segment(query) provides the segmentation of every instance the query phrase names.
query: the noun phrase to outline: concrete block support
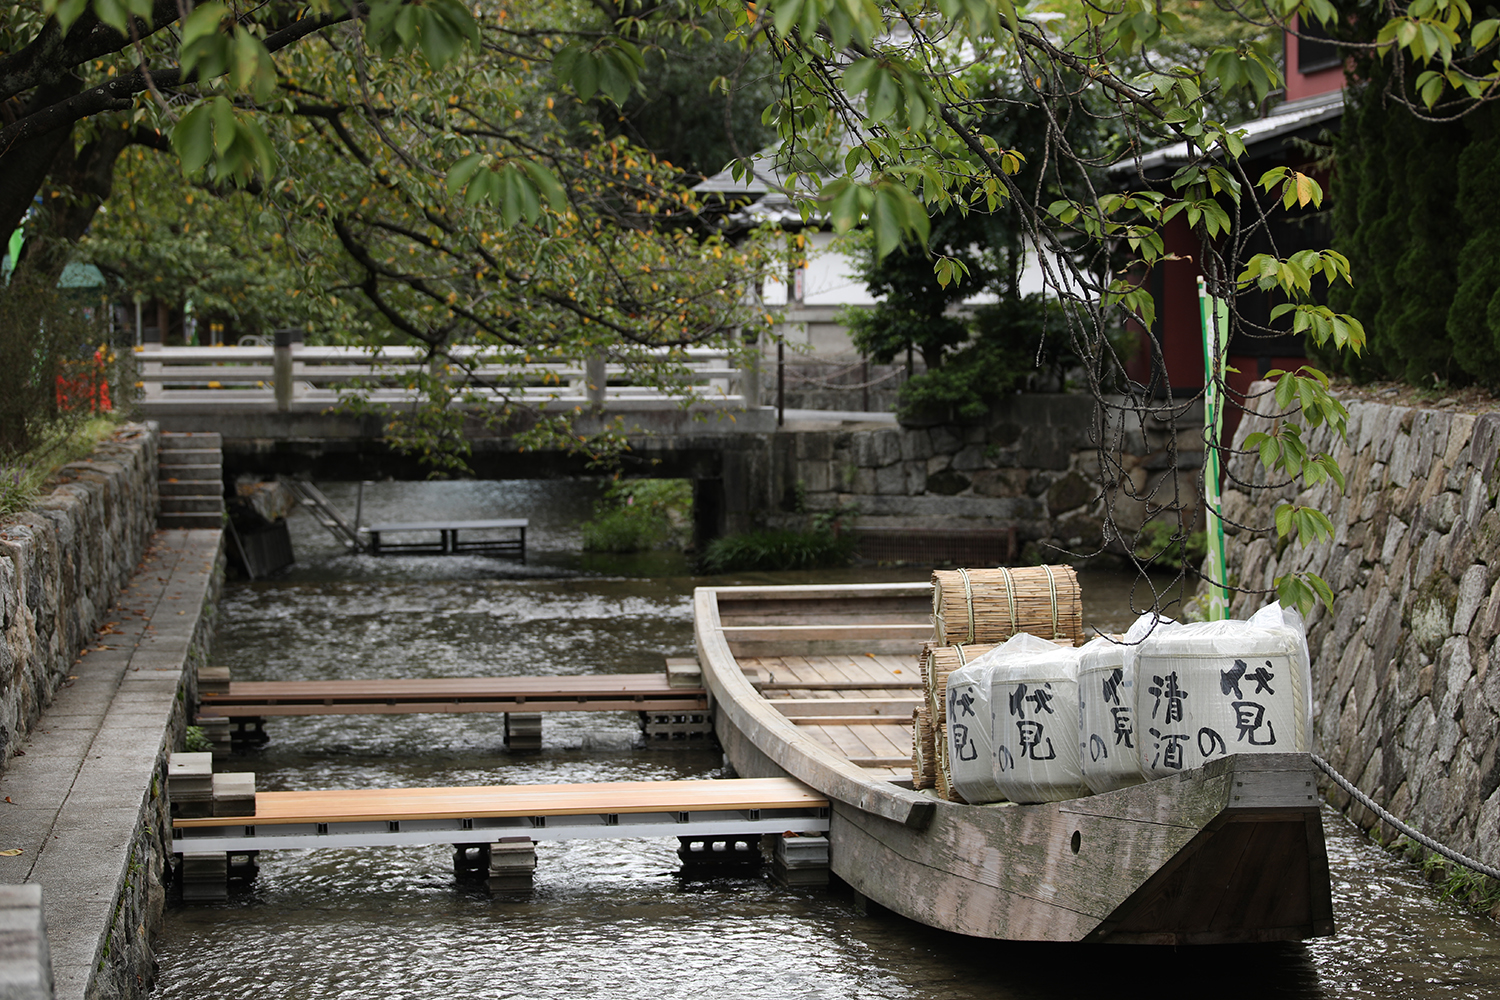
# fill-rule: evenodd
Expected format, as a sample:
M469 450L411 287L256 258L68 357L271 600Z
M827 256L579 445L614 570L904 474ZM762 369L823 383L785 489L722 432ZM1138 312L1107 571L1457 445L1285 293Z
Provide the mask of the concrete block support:
M0 997L4 1000L54 1000L52 969L43 913L41 885L0 885Z

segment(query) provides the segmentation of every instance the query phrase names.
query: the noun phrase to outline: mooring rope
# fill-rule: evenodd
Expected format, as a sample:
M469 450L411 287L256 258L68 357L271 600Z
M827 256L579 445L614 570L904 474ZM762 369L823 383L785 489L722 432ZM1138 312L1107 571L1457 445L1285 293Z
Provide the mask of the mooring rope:
M1378 804L1337 771L1325 760L1316 754L1310 754L1314 763L1337 784L1364 806L1372 811L1382 820L1416 843L1456 863L1493 879L1500 880L1500 870L1470 858L1441 844L1404 823Z

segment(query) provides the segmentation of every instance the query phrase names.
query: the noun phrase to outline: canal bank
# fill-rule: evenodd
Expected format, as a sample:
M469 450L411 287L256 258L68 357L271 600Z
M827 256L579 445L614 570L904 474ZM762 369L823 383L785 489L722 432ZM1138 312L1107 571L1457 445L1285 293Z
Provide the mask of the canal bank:
M161 925L171 842L165 783L166 757L181 744L186 711L195 696L194 677L210 643L223 565L220 530L157 530L157 437L154 427L128 425L87 459L59 469L56 488L32 510L0 523L0 705L4 709L5 761L0 783L0 884L39 885L45 929L45 947L34 932L6 938L5 987L24 997L51 996L80 999L144 996L154 977L153 937Z

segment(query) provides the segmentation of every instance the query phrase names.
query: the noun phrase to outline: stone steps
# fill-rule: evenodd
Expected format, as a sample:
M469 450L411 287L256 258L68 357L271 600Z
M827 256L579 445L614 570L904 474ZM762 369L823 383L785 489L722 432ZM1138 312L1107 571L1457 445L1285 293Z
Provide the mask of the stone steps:
M162 528L218 528L222 526L225 514L222 465L222 439L218 433L162 433L160 442L158 484L161 503L158 526Z

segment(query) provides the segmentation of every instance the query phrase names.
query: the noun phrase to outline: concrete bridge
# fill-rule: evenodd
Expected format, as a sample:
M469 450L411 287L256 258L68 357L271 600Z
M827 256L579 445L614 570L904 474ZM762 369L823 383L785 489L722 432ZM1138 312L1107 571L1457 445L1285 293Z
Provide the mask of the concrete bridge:
M569 413L579 434L619 425L630 445L619 463L627 476L688 479L694 483L695 534L700 541L761 526L803 526L807 512L856 512L863 551L872 559L988 563L1017 558L1030 541L1054 551L1091 552L1102 547L1099 444L1116 452L1117 469L1130 479L1128 494L1112 498L1118 523L1128 530L1138 524L1148 496L1161 505L1174 495L1157 487L1179 470L1177 502L1190 509L1199 502L1190 481L1202 455L1177 449L1167 420L1122 429L1103 425L1091 398L1065 394L1015 395L1000 400L984 422L899 428L890 414L794 411L759 405L760 371L731 367L724 353L704 352L685 363L682 394L628 384L628 372L596 360L552 365L541 385L523 386L541 413ZM215 432L222 437L224 479L277 474L323 480L424 479L431 468L389 446L381 416L336 410L336 384L361 368L373 383L375 401L399 404L414 397L400 382L402 368L425 362L414 355L393 361L345 348L161 348L140 353L145 413L167 431ZM513 436L518 427L496 428L476 414L463 430L469 467L479 479L539 479L600 475L583 454L519 448ZM486 377L512 391L524 379L512 370L489 369Z
M758 405L759 369L734 367L725 351L694 350L661 357L678 368L679 392L633 383L627 368L596 358L577 362L540 360L524 366L490 364L473 349L454 347L449 353L479 387L471 393L480 403L462 431L470 451L465 460L477 478L538 479L599 474L586 455L519 447L513 438L528 418L493 427L483 412L484 404L521 403L535 415L573 414L573 427L583 436L613 427L624 431L631 445L621 461L627 474L693 480L700 537L742 528L743 515L772 506L764 460L779 422L776 408ZM429 363L415 348L364 349L302 346L282 338L273 347L149 348L136 352L142 414L169 432L217 433L222 440L224 477L231 483L241 474L298 476L324 480L423 479L432 471L418 456L395 451L385 440L385 418L378 412L362 413L340 406L342 391L354 387L368 401L397 409L418 403L411 376Z

